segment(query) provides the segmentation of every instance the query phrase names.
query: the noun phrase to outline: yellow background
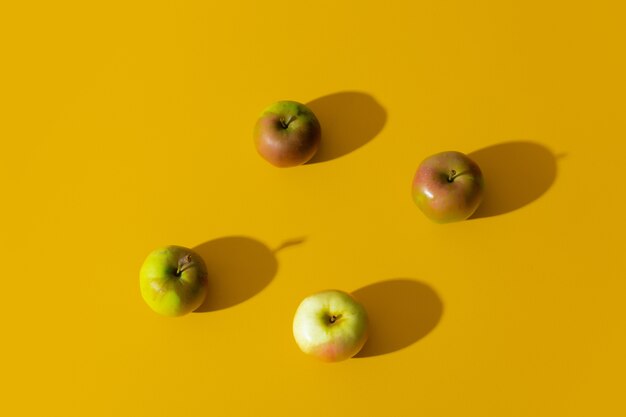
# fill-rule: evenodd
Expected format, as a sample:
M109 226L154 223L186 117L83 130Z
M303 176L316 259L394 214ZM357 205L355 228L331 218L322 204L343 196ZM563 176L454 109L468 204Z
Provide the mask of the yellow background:
M0 306L2 320L0 414L8 416L337 415L392 416L624 416L625 341L624 181L625 123L624 10L619 1L267 1L259 2L146 1L4 2L0 8L1 81L0 150L2 292ZM291 335L292 314L303 297L328 287L357 292L367 300L375 327L362 357L329 366L307 357L298 350ZM223 293L212 310L175 319L160 317L147 308L139 293L138 270L148 252L167 243L197 247L214 263L211 283ZM479 155L486 166L489 205L473 220L447 225L432 224L410 201L410 184L416 167L424 157L448 149ZM251 129L261 109L280 98L315 104L326 131L322 153L316 163L290 169L275 169L255 154Z

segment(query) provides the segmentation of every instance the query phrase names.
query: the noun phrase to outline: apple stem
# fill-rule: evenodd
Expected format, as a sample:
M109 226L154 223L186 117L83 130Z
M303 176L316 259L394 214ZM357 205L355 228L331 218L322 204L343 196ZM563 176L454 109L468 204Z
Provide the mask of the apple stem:
M454 180L459 174L457 174L456 170L451 170L449 175L448 178L448 182L453 182Z
M334 316L331 316L329 320L331 322L329 323L334 323L337 319L338 317L336 315L332 315Z
M295 119L295 116L291 115L290 115L286 121L282 119L281 120L281 124L283 128L287 128L291 122Z
M184 270L192 264L192 258L190 254L187 254L187 255L179 259L178 264L176 275L180 276Z

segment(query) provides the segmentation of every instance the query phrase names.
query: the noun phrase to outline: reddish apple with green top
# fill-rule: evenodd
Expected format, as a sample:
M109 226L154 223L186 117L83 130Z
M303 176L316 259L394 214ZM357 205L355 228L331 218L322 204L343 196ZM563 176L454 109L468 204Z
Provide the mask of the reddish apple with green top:
M254 130L254 139L256 148L259 154L270 163L278 167L291 167L303 164L310 160L317 151L321 137L321 129L320 124L314 113L303 104L293 101L279 101L266 108L257 121Z
M415 203L427 217L438 223L445 223L464 220L470 217L478 207L483 199L484 187L483 176L479 166L464 153L453 151L448 151L433 155L425 159L419 166L414 177L412 188L412 195Z
M368 328L368 318L365 308L349 294L338 290L327 290L309 296L302 301L295 314L293 324L293 335L298 346L305 353L327 362L334 362L348 359L359 352L367 340Z

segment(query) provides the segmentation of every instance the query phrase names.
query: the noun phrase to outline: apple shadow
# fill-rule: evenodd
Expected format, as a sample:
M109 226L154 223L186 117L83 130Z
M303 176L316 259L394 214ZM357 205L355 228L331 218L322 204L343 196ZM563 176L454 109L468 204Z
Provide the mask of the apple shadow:
M538 143L527 141L511 141L490 146L468 154L481 168L485 182L485 195L481 204L470 219L491 217L511 212L527 205L541 197L551 186L555 181L557 173L557 158L549 149Z
M403 278L389 280L372 284L352 292L353 296L364 305L369 317L369 336L367 342L355 358L378 356L394 352L409 346L428 335L437 325L442 317L443 309L443 302L436 292L428 285L418 281Z
M193 248L202 258L206 264L208 274L209 288L207 297L203 303L195 312L206 312L219 310L231 307L248 300L268 286L275 276L278 269L278 262L275 254L282 249L302 243L304 239L287 241L274 250L257 240L242 236L229 236L215 239L201 244Z
M322 135L318 151L307 164L313 164L332 160L348 154L366 144L379 134L385 125L387 114L384 108L370 95L360 92L347 91L327 95L316 99L306 104L316 115L321 125Z

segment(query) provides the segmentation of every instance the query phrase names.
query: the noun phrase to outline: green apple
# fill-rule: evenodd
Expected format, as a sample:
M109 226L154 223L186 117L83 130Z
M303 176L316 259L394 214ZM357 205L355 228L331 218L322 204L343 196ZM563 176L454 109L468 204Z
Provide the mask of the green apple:
M359 352L367 340L368 328L368 316L363 306L350 295L342 291L336 290L327 290L309 296L302 301L295 314L293 324L293 335L298 346L305 353L327 362L335 362L350 358Z
M202 258L192 250L181 246L168 246L153 251L147 256L140 270L140 285L141 295L150 308L160 314L167 316L181 316L197 309L203 302L206 297L208 284L206 267Z
M412 195L415 203L427 217L438 223L444 223L465 220L473 214L483 199L484 183L482 172L478 165L466 155L460 152L452 151L446 151L430 156L420 163L414 177L412 187Z
M291 167L303 164L311 159L317 151L321 136L321 129L320 124L314 113L303 104L292 101L279 101L266 108L258 119L254 129L254 139L257 151L265 160L278 167Z

